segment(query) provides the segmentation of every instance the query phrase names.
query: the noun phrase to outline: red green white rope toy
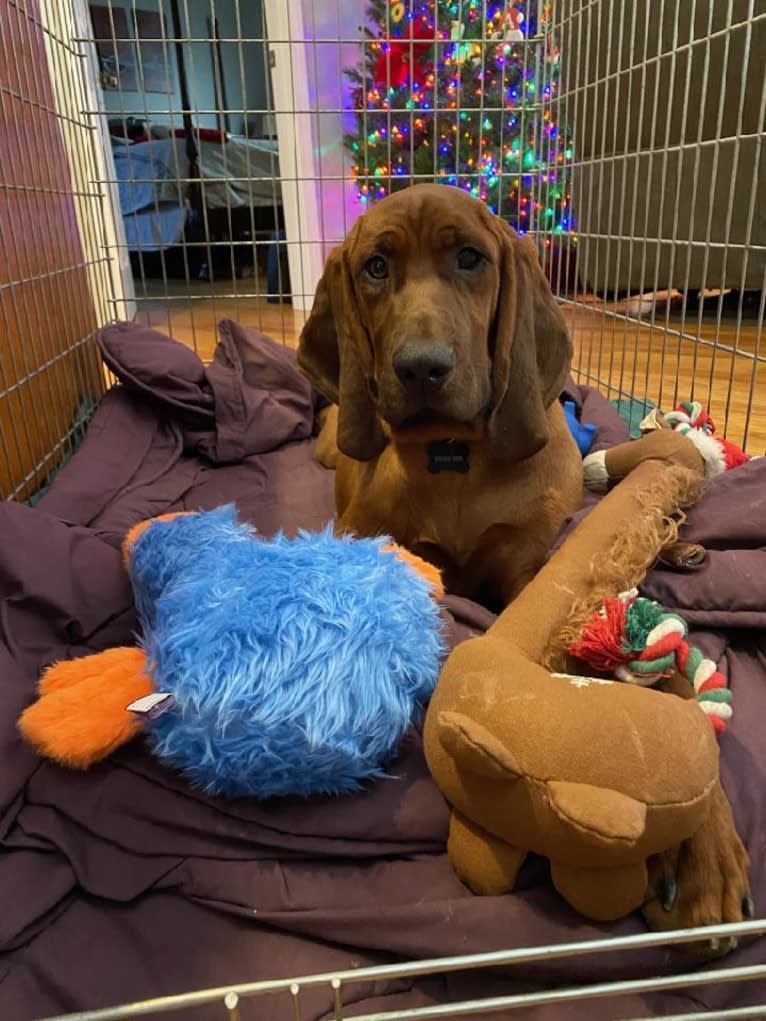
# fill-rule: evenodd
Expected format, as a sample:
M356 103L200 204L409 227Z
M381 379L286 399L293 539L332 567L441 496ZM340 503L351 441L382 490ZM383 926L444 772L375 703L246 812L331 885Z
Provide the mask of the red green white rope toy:
M746 463L750 458L740 447L725 438L715 435L715 423L702 405L697 401L684 401L672 411L664 414L665 421L676 431L684 435L697 447L704 461L706 477L711 477Z
M694 688L697 701L717 732L722 732L732 715L731 698L725 679L712 661L687 642L688 629L685 621L677 614L667 613L654 601L638 596L638 591L634 589L615 598L605 598L602 608L590 617L579 640L568 651L594 669L610 674L627 683L649 686L678 672L687 678Z

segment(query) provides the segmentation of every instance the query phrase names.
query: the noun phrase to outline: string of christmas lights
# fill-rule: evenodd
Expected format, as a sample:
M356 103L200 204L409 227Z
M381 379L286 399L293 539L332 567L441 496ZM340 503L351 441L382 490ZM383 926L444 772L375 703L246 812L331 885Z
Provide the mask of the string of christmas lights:
M553 39L551 3L542 3L539 27L535 22L538 5L534 0L503 5L480 0L371 0L368 6L369 24L361 66L344 71L351 84L357 130L344 140L354 159L353 171L361 204L367 205L414 181L434 180L462 187L509 221L521 234L531 230L560 234L572 232L568 186L571 143L560 130L553 113L560 73L560 56Z

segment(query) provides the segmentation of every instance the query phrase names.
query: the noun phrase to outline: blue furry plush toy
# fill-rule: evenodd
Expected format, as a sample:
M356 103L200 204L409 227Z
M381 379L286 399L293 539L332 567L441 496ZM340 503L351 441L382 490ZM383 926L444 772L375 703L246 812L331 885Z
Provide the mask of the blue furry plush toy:
M407 729L417 719L434 688L444 651L438 607L432 595L440 593L439 572L385 540L340 538L327 531L265 541L237 519L233 506L144 522L127 535L124 548L142 627L141 649L119 649L52 666L41 678L39 700L22 716L21 730L45 755L83 769L143 729L156 755L208 792L230 797L331 794L354 790L362 781L383 776ZM99 696L90 690L98 679Z

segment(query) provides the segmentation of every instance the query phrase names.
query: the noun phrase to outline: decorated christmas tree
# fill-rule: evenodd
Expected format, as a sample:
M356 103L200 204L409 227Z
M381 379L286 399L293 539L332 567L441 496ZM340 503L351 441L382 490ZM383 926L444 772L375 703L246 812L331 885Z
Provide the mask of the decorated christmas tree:
M550 246L550 235L571 232L568 186L571 145L554 118L560 73L558 52L553 31L552 4L531 0L503 5L482 0L371 0L361 65L345 72L351 82L357 130L346 137L361 202L367 205L414 181L438 181L460 186L484 201L522 233L536 231Z

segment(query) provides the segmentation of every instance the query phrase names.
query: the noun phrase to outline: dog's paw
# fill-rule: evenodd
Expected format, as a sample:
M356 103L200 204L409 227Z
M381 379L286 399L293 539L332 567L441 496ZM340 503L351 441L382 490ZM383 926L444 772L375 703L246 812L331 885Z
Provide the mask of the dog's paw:
M713 798L710 814L699 830L678 848L649 860L649 884L643 914L650 929L667 930L738 922L754 916L754 906L749 887L749 861L747 853L737 833L728 800L720 785ZM717 957L725 955L737 946L735 937L685 944L684 949L699 955Z

